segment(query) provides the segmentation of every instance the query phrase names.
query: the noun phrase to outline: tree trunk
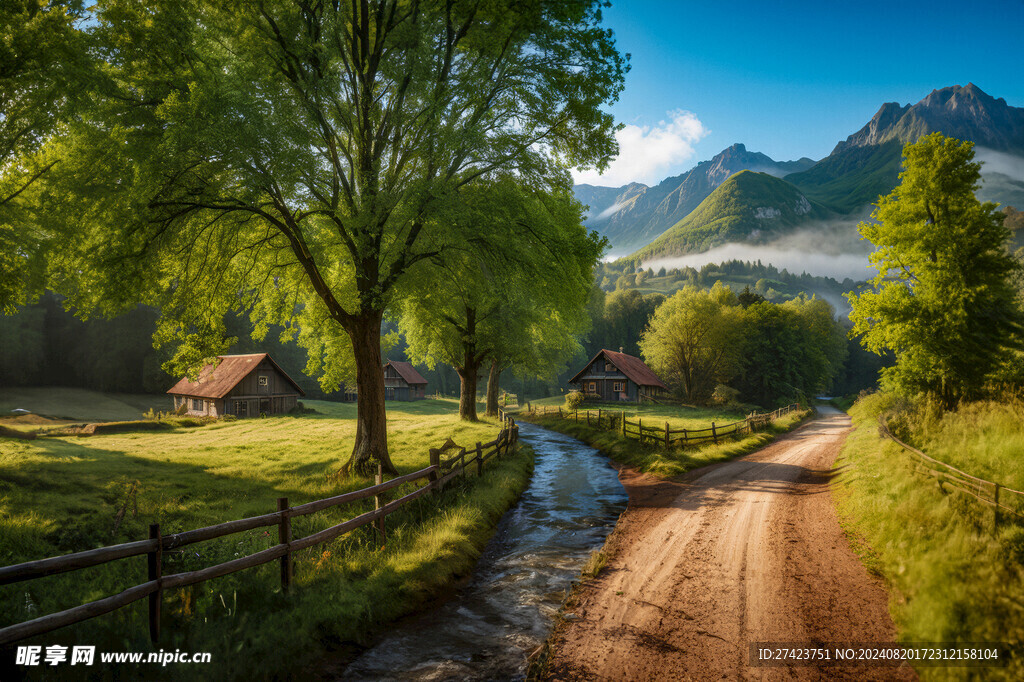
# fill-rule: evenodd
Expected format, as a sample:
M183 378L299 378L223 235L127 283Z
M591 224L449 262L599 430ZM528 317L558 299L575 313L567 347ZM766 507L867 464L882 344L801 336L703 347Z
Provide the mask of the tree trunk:
M347 330L352 343L355 360L358 394L355 441L351 457L341 470L343 474L357 473L361 475L372 475L376 470L376 463L381 463L384 472L394 476L398 474L388 454L384 385L380 347L380 334L382 311L373 311L360 315Z
M460 396L459 415L461 419L474 422L478 421L476 405L477 382L479 371L479 361L474 360L471 353L466 353L465 364L457 370L460 377Z
M501 371L498 364L497 360L492 360L488 379L486 395L486 416L493 417L497 417L499 408L498 404L499 392L499 383Z

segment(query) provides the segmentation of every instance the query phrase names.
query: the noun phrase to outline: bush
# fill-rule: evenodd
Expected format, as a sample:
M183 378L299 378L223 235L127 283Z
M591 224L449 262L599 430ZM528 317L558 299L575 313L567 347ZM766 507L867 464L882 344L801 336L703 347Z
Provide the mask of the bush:
M739 391L724 384L718 384L715 388L711 396L713 404L732 405L738 402Z
M578 391L571 391L565 395L565 407L569 410L577 410L584 404L584 396L582 392Z

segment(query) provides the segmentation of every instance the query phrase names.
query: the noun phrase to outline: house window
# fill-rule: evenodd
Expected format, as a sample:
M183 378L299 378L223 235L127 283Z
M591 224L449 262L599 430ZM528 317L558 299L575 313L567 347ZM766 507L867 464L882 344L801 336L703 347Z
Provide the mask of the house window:
M606 362L605 368L607 373L612 373L617 372L616 367L609 362Z
M624 386L624 382L613 382L613 391L618 392L624 392L625 388Z
M258 385L261 386L268 386L268 377L266 376L259 376L258 379Z
M202 411L204 408L202 400L196 399L192 399L192 404L191 409L195 411Z
M590 382L589 385L589 392L591 393L595 393L596 391L596 382Z

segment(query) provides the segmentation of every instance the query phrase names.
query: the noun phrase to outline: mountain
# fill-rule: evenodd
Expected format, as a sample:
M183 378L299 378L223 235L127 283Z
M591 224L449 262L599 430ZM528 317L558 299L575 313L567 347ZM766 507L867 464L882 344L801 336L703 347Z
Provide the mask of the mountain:
M865 126L845 140L838 143L830 155L811 168L784 177L808 196L837 211L848 213L875 202L880 194L887 194L897 184L903 146L933 132L975 142L978 160L985 161L987 155L994 154L1015 159L1024 158L1024 108L1011 107L1001 98L993 98L973 84L936 89L915 105L885 103ZM982 168L986 184L980 194L983 199L1011 203L1024 199L1024 183L1020 176L1015 177L999 171L1003 164L988 164Z
M790 183L766 173L749 171L742 171L731 176L719 186L688 215L648 245L630 256L630 260L641 262L656 258L703 251L730 242L764 243L776 238L800 225L826 219L832 215L828 209L807 197Z
M795 161L777 162L762 153L748 151L743 144L734 144L708 161L702 162L684 174L666 179L653 188L636 183L617 188L600 187L591 185L576 185L575 190L577 198L589 208L586 218L588 226L610 239L614 249L636 248L645 245L684 218L728 178L738 171L751 170L779 176L804 170L814 165L814 161L806 158Z

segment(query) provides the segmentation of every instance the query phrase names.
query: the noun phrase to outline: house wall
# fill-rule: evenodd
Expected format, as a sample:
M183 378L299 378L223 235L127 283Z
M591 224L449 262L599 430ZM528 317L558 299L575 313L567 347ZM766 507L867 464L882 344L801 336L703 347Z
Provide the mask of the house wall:
M214 399L190 396L173 396L176 410L184 401L188 408L185 415L201 417L218 417L229 414L241 417L254 417L263 414L281 414L289 412L296 406L299 394L288 380L271 362L264 360L232 389L224 399Z
M426 385L410 385L405 380L392 365L386 365L383 369L384 382L385 386L385 400L394 400L405 401L425 399L426 389Z
M576 384L582 392L590 398L605 401L622 401L635 402L638 398L638 392L637 385L630 380L602 356L597 357L586 369L580 381ZM622 384L625 390L618 392L614 390L616 383ZM625 399L620 396L621 392L626 394Z

